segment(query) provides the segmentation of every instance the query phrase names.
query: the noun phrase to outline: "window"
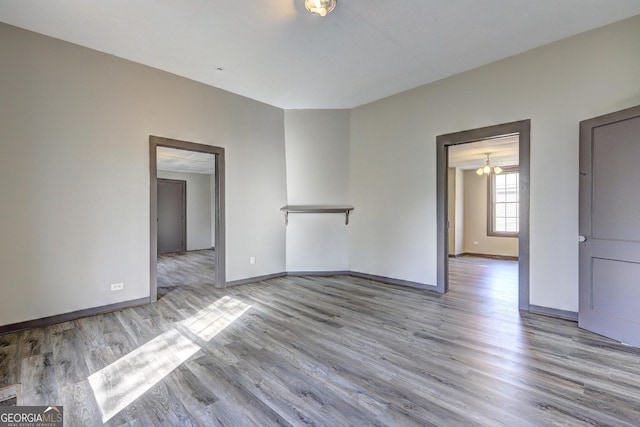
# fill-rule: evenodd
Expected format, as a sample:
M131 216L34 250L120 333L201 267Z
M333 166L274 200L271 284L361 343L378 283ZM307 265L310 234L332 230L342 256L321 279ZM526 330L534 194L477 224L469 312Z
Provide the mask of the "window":
M517 237L519 230L519 173L517 167L505 167L500 175L491 175L488 180L489 184L488 235L493 236L500 236Z

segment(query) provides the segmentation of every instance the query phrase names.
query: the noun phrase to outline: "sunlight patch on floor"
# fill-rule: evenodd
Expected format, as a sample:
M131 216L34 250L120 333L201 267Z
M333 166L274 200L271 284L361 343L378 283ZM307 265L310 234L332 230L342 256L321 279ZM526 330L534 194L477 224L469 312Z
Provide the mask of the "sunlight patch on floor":
M88 377L102 415L102 421L106 422L141 396L200 350L200 346L174 328L172 328L92 375ZM247 311L251 306L230 297L225 296L192 316L178 323L202 339L208 342Z
M209 341L249 309L251 306L230 297L225 296L189 318L178 323L205 341Z

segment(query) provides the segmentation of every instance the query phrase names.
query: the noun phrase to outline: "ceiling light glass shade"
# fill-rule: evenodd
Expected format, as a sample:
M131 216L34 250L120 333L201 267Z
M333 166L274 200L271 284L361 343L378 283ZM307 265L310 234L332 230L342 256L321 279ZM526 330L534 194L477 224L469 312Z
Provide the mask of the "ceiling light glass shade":
M487 158L486 158L484 166L477 169L476 171L477 175L481 175L480 176L484 174L488 175L493 174L497 174L495 175L502 173L502 168L498 166L495 167L491 166L489 158L489 154L485 154Z
M326 16L329 13L336 7L337 0L305 0L305 6L308 11L319 15L322 17Z

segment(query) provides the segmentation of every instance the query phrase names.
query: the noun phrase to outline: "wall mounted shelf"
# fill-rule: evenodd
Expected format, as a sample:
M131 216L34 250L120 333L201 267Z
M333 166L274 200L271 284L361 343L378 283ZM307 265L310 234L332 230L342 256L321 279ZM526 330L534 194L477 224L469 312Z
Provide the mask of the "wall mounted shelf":
M280 210L285 212L285 224L288 225L288 217L290 213L345 213L345 225L349 225L349 214L354 208L353 206L343 205L288 205L281 208Z

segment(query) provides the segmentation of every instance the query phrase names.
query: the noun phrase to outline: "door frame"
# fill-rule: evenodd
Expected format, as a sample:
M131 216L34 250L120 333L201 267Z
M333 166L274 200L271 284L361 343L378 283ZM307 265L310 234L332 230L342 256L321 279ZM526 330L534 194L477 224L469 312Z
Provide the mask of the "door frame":
M448 257L449 251L447 221L448 217L448 147L454 145L465 144L509 134L519 134L519 179L520 183L519 224L519 242L518 246L519 264L519 297L518 306L520 310L529 310L530 306L529 274L530 268L530 134L531 120L528 119L436 136L437 164L437 281L436 291L443 294L447 292L449 284L448 271Z
M213 154L215 159L215 169L214 173L215 187L215 210L214 217L215 240L214 244L215 250L215 287L220 288L226 288L226 283L225 210L225 148L150 135L149 140L150 175L150 302L157 302L157 175L157 147L164 147Z
M163 182L168 183L176 184L180 184L182 188L182 196L181 207L183 217L182 220L182 240L181 251L186 251L187 249L187 191L187 183L185 180L181 180L162 178L157 178L157 182L158 184Z

